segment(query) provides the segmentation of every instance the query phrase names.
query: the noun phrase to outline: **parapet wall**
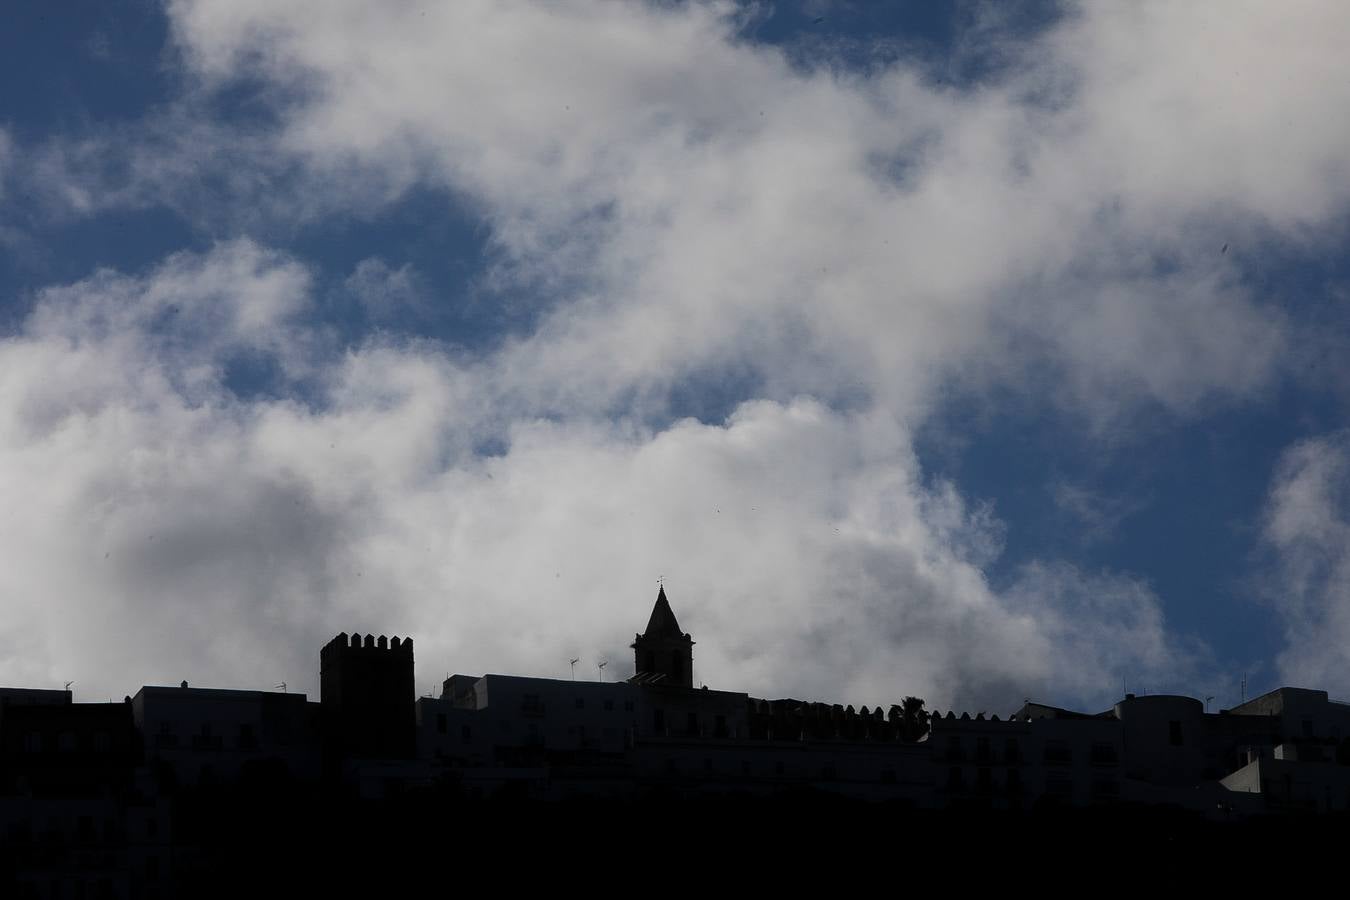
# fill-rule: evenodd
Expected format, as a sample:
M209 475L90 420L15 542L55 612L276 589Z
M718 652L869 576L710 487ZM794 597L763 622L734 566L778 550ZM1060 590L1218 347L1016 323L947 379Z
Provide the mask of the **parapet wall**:
M365 634L353 633L350 637L344 632L339 634L327 643L321 650L321 657L338 653L361 652L381 652L396 653L411 656L413 651L413 638L400 639L397 635L390 639L383 635Z

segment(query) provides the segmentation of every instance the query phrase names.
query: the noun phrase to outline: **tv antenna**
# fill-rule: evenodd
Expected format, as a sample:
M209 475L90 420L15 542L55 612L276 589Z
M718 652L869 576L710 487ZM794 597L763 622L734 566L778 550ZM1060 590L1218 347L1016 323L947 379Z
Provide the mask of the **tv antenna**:
M65 682L64 686L64 690L70 691L71 686L74 682L73 680Z
M601 661L598 663L599 679L603 683L603 668L607 665L607 661Z
M1214 698L1213 694L1205 697L1205 712L1208 713L1209 709L1209 704Z
M284 693L286 693L288 689L287 687L287 683L284 681L274 686L274 689L280 689Z
M575 681L575 665L580 661L579 657L570 659L571 675L572 680Z

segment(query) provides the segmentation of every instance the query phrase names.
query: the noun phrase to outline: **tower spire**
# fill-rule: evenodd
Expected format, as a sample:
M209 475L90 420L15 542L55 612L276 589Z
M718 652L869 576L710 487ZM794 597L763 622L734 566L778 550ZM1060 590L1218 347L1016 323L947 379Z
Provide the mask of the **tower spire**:
M682 631L668 600L662 582L645 633L636 635L632 647L635 651L635 676L644 676L644 682L688 688L692 686L692 647L694 643L690 635Z
M667 598L662 584L659 589L658 595L646 628L644 637L673 636L679 636L683 634Z

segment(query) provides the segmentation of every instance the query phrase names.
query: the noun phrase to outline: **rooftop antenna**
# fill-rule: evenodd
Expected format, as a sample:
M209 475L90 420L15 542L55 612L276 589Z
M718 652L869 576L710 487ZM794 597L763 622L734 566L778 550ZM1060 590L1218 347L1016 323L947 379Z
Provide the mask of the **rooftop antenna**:
M1245 703L1245 696L1246 690L1247 676L1244 671L1241 681L1241 694L1242 702Z
M287 693L287 683L284 681L274 686L274 689L280 689L283 693Z
M71 686L75 681L67 681L64 685L64 690L70 691Z
M579 662L579 658L570 658L571 674L571 679L575 682L575 665Z
M1205 697L1205 712L1208 713L1209 711L1209 705L1211 700L1215 699L1213 695L1210 695Z
M607 665L607 661L601 661L598 663L599 679L603 683L603 668Z

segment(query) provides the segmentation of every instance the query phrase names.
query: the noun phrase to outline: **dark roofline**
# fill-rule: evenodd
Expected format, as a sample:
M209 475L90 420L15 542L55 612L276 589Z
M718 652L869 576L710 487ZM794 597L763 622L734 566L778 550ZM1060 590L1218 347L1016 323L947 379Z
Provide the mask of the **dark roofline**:
M133 699L149 696L195 697L210 699L254 699L260 697L280 697L293 698L302 702L306 700L306 694L275 691L212 688L160 686L147 685L140 688Z

